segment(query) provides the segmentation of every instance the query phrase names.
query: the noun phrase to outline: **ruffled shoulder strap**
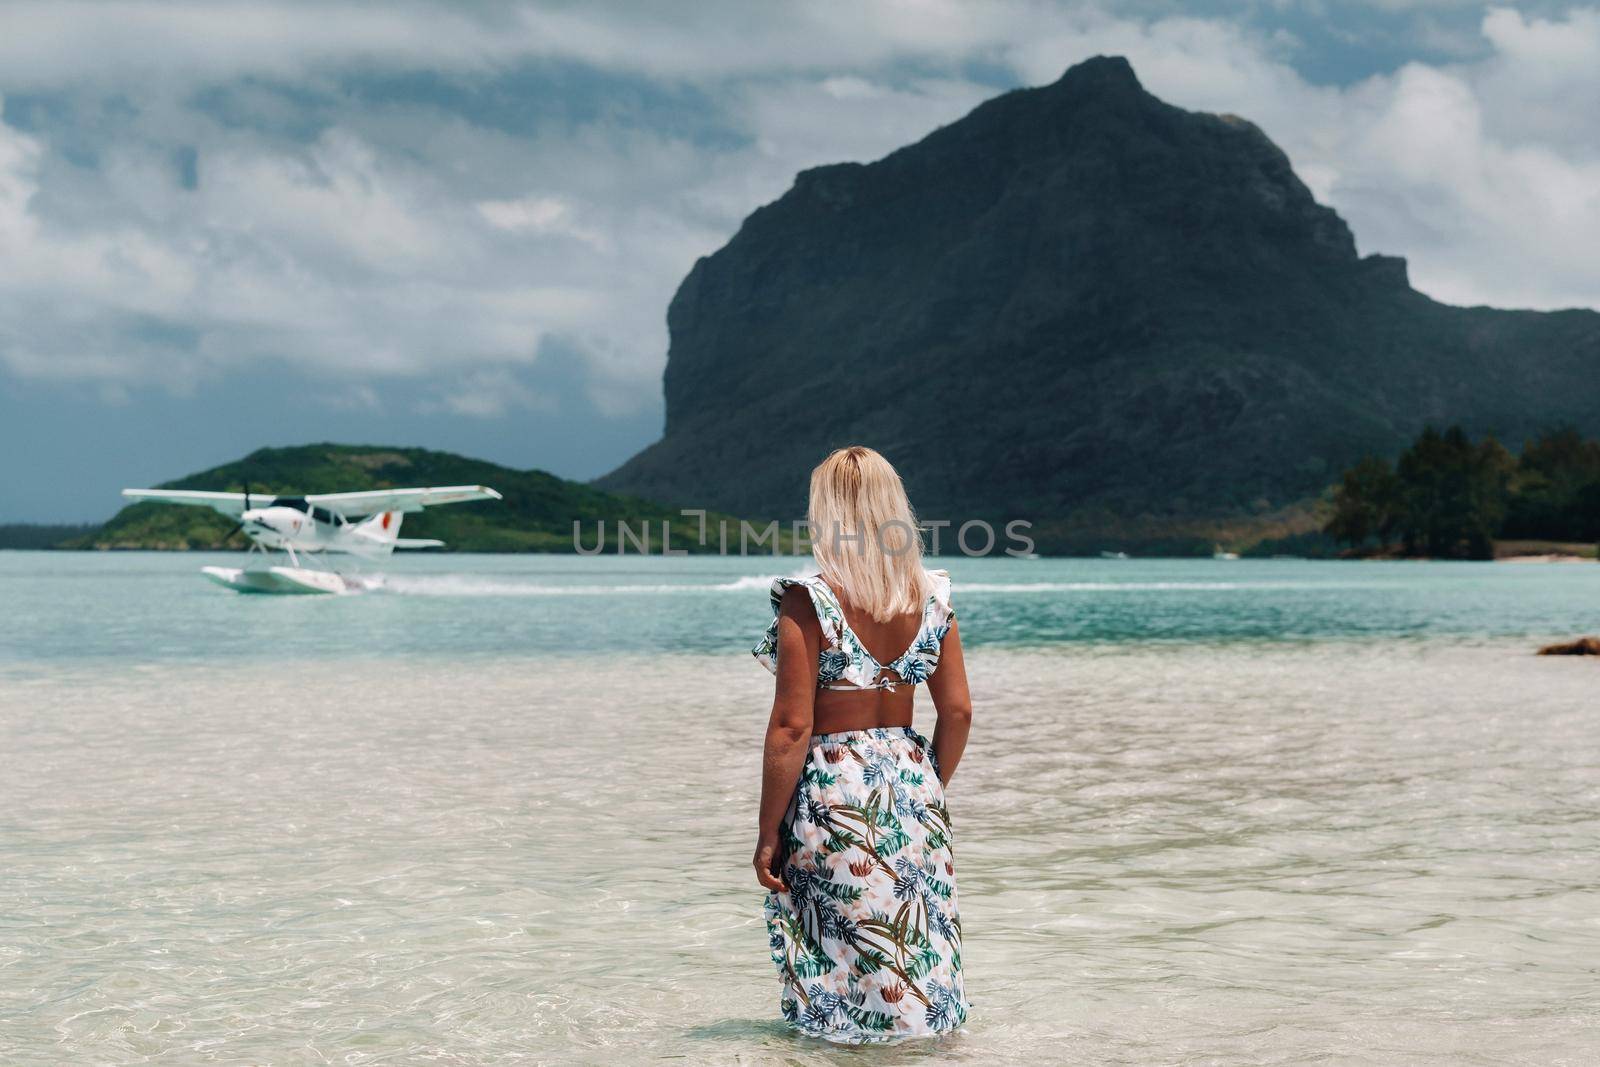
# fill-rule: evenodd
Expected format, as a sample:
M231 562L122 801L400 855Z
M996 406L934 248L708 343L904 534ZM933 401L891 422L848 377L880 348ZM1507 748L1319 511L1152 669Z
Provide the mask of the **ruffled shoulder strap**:
M775 674L777 669L777 626L783 597L790 588L801 585L807 589L820 626L824 642L829 646L836 646L840 643L843 620L842 609L819 574L801 578L779 578L772 581L770 588L770 600L773 618L762 638L752 650L752 654L762 665Z
M946 625L956 617L951 601L952 585L948 571L941 569L931 569L926 572L932 583L932 588L929 601L928 612L931 621L937 625Z

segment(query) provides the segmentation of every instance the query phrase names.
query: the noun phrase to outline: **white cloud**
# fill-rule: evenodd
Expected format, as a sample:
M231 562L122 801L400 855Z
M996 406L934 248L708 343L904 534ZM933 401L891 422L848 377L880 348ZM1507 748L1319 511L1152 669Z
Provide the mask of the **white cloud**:
M37 140L0 123L0 238L10 247L28 239L36 223L29 213L30 202L37 191L39 158L42 150Z
M633 3L458 5L410 1L380 4L229 0L185 1L11 0L0 17L0 66L12 86L58 85L66 81L124 82L140 78L163 84L254 75L290 78L333 69L404 67L479 72L522 59L557 58L579 61L600 68L673 78L720 78L828 66L851 68L928 55L948 56L1005 42L1024 29L1019 19L1051 19L1052 5L1043 2L971 4L958 0L883 0L870 4L823 0L771 6L728 0L705 0L693 5L644 5Z
M571 204L560 197L530 195L514 199L479 201L475 206L480 214L497 229L528 234L541 234L567 236L589 245L599 252L609 251L611 243L605 234L580 223Z
M568 206L558 198L529 196L517 200L483 201L477 204L478 209L491 224L503 229L512 230L549 231L569 214Z
M498 418L514 410L553 411L554 401L526 386L504 367L473 371L448 384L439 397L417 403L417 411L423 414L443 413L472 418Z

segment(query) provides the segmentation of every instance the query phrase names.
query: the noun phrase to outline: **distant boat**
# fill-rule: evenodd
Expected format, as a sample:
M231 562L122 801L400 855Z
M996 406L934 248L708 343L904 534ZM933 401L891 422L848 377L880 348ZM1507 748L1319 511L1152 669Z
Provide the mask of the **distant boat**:
M1101 559L1126 560L1130 558L1126 552L1120 551L1108 551L1104 550L1100 552Z
M1236 560L1240 559L1239 553L1224 550L1219 546L1214 546L1213 559L1220 560Z

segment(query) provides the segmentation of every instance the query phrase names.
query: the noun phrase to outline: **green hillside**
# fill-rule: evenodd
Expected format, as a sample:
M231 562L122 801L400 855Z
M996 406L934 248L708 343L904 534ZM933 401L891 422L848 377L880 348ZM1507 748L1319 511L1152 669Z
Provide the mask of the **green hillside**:
M583 544L595 545L595 520L606 520L607 552L615 552L615 523L626 520L637 530L642 519L650 522L652 552L660 552L661 520L672 522L672 548L697 549L698 521L683 519L678 510L633 497L606 492L538 470L521 471L453 454L422 449L323 443L285 448L261 449L237 461L161 484L158 488L239 491L282 496L385 488L483 484L499 491L505 499L439 507L405 516L402 536L441 539L452 550L490 552L572 552L574 519L583 521ZM65 543L62 547L117 549L208 549L249 546L241 535L223 543L234 522L209 508L148 502L127 506L98 530Z

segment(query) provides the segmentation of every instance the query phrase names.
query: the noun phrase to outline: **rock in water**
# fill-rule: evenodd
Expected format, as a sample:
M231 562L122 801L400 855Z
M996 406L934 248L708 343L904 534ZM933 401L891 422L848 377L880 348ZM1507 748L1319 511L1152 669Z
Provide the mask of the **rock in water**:
M1580 638L1570 642L1553 644L1540 648L1538 655L1593 655L1600 656L1600 637L1589 636Z
M1492 430L1513 441L1555 423L1600 432L1600 315L1590 311L1526 312L1444 306L1409 288L1403 259L1358 255L1350 230L1333 210L1317 204L1284 155L1257 127L1238 117L1182 111L1147 94L1124 59L1099 57L1073 67L1054 85L1008 93L879 162L807 169L780 200L756 210L723 248L695 264L670 304L665 436L597 484L687 506L785 518L804 514L805 475L829 447L858 442L877 446L899 465L925 518L1018 517L1059 521L1099 549L1097 530L1118 530L1125 545L1192 519L1250 516L1314 497L1364 453L1397 454L1426 423L1460 422L1470 433Z

